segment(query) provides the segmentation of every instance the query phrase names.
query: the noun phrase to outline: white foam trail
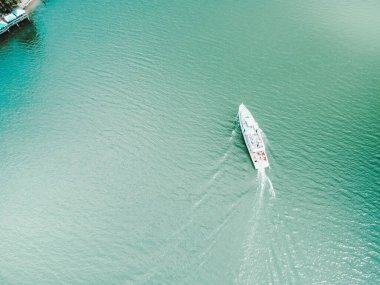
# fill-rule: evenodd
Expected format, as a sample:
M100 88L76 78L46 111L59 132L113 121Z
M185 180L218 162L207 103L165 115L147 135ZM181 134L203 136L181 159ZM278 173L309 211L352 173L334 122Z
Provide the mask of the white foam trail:
M238 115L236 115L234 123L234 127L231 133L231 137L230 135L229 141L233 141L231 140L236 136L238 127L240 126L239 121Z
M275 197L276 195L273 185L269 177L266 175L265 168L263 169L259 169L258 172L258 176L259 188L260 192L263 192L267 185L268 187L269 185L268 190L272 197Z
M205 187L206 189L210 188L210 187L219 176L222 172L224 168L223 167L224 163L230 155L232 151L232 145L233 144L229 143L229 145L227 149L223 155L219 160L217 165L216 166L216 171L208 181L203 185L200 187ZM198 201L194 203L193 208L194 209L198 208L210 194L208 189L206 190L204 194L202 196ZM236 131L237 126L236 121L237 123L237 119L235 119L234 129L231 131L231 135L228 140L230 142L234 139L237 133L237 129Z
M232 141L234 137L237 133L235 129L233 131L232 129L231 135L229 139L229 141Z
M228 148L223 155L221 159L219 159L219 163L218 164L219 166L225 162L225 161L229 156L232 150L231 147L228 147Z
M275 195L276 195L274 190L273 185L269 177L267 176L266 175L267 181L268 182L270 187L269 190L273 197L275 197Z
M244 242L243 246L244 250L244 254L241 265L240 264L239 272L234 281L235 284L254 284L256 283L251 281L255 279L255 259L258 254L260 254L260 244L257 243L257 233L259 230L260 225L259 223L265 213L263 211L263 207L265 206L264 199L264 193L267 188L272 197L275 197L275 193L272 182L266 174L265 169L259 169L258 171L257 180L258 184L257 189L258 190L255 196L255 200L253 205L253 209L252 216L249 222L252 226L246 241Z
M263 192L265 184L263 182L263 178L262 174L257 176L258 184L258 190L255 196L254 202L252 206L252 215L248 223L250 224L251 228L248 236L246 240L243 245L244 250L244 254L241 265L240 264L239 272L234 281L235 284L252 284L249 282L253 279L252 275L254 274L254 262L257 251L260 246L255 242L260 220L262 216L263 198Z

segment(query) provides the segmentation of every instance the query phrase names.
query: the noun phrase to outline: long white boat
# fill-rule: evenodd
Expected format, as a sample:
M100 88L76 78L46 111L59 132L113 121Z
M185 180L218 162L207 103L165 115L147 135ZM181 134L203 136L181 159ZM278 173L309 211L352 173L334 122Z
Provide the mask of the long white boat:
M260 129L258 124L250 112L243 103L239 107L239 119L242 133L248 150L252 161L256 169L261 169L269 167L269 163L266 152L263 138L262 134L262 130Z

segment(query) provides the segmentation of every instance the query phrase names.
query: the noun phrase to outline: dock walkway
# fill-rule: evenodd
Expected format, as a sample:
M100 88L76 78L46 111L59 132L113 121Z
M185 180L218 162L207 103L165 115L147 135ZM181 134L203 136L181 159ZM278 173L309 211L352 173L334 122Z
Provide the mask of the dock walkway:
M0 35L4 34L5 33L10 30L13 26L17 25L18 27L18 24L26 19L30 19L28 13L20 6L14 10L10 13L5 15L0 15ZM24 5L25 6L29 4L32 0L23 0L20 5Z

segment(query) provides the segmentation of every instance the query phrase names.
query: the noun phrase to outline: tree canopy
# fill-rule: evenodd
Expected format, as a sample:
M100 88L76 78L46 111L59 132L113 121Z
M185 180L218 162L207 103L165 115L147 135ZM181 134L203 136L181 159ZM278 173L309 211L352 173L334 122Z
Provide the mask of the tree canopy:
M21 0L0 0L0 13L5 13L10 12L17 6L20 1Z

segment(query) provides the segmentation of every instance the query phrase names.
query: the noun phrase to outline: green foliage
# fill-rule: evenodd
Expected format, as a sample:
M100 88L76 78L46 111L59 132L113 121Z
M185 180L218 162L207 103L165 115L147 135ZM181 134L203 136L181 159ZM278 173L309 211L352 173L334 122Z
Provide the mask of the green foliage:
M0 13L8 13L10 12L17 6L20 1L21 0L0 0Z

